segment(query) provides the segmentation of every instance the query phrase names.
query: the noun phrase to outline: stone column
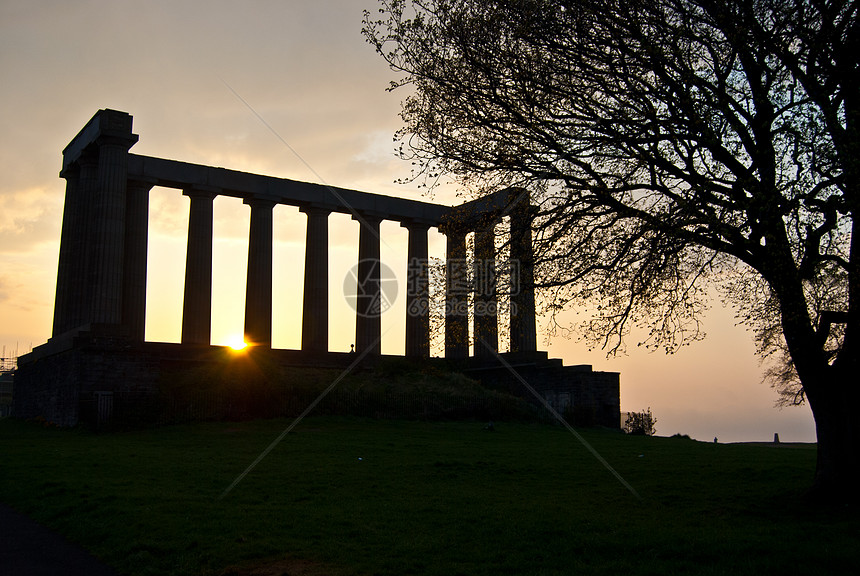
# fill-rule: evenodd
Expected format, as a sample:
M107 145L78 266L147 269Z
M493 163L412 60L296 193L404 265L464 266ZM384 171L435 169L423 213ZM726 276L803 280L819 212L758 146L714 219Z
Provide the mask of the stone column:
M537 350L536 335L536 319L534 285L534 260L531 231L533 208L530 206L528 196L524 196L511 212L510 217L511 246L510 250L511 264L511 305L510 328L510 352L533 352Z
M302 351L324 352L328 351L328 217L331 211L328 209L308 206L299 209L308 216L307 224L302 323Z
M273 217L274 200L263 198L252 198L244 200L251 208L245 311L245 341L256 346L271 347L272 329L272 301Z
M212 266L213 242L213 213L215 192L195 188L183 190L183 194L190 198L190 203L184 293L181 342L185 344L196 344L209 345L211 338Z
M481 358L492 358L498 350L498 334L495 257L494 235L494 224L489 222L475 233L475 259L474 274L475 294L473 303L474 309L474 356Z
M92 222L95 227L94 239L90 253L90 270L92 281L92 290L90 294L90 322L95 323L117 325L122 324L122 306L125 245L125 221L128 151L137 138L130 133L132 117L128 116L128 134L120 134L118 130L99 137L96 142L98 149L98 180Z
M80 167L77 163L61 171L61 177L66 178L66 185L58 265L52 335L54 337L72 328L72 311L74 295L74 281L81 273L81 243L78 236L85 233L85 229L82 214L84 206L81 200Z
M381 294L380 271L380 226L381 218L374 215L362 214L353 218L360 222L359 250L357 269L356 312L356 337L355 348L356 352L369 351L370 354L381 354Z
M75 328L91 322L90 313L91 302L90 295L95 279L90 266L91 258L91 248L95 240L95 226L93 222L95 211L94 205L98 187L98 156L96 150L92 149L82 154L78 162L80 169L78 192L80 198L78 219L81 224L73 238L72 261L71 268L79 272L74 273L71 281L72 293L69 300L69 323L66 330Z
M142 342L145 338L145 321L147 264L148 221L149 193L155 181L130 180L127 185L124 270L123 291L123 324L127 327L131 339Z
M470 290L468 279L468 267L466 257L466 233L460 230L452 229L442 229L447 238L446 263L445 343L445 357L449 359L464 359L468 357L468 297Z
M428 237L429 224L410 222L406 222L401 225L408 229L408 247L405 342L405 356L415 358L428 358L430 354L429 276Z

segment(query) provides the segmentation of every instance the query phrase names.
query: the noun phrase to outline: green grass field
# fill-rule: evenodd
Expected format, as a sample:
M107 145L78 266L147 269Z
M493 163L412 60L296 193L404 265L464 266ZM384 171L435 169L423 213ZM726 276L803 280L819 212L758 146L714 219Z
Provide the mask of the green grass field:
M490 433L478 422L432 423L325 417L305 419L224 498L220 495L289 424L288 420L197 424L104 434L81 430L58 430L12 420L0 420L0 499L84 546L125 574L241 574L268 567L270 574L294 574L301 568L312 574L549 575L572 574L852 574L860 561L860 524L848 511L817 511L803 504L801 494L811 481L815 457L814 446L715 445L676 438L631 437L612 431L582 430L582 434L642 496L640 502L588 453L571 433L557 425L501 423Z

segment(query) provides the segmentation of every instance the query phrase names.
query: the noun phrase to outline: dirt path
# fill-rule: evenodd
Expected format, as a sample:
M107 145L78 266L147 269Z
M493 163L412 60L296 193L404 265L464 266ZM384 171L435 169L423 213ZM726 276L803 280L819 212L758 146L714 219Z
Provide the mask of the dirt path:
M80 547L69 542L59 535L0 502L0 574L20 576L117 576L116 572L104 564Z

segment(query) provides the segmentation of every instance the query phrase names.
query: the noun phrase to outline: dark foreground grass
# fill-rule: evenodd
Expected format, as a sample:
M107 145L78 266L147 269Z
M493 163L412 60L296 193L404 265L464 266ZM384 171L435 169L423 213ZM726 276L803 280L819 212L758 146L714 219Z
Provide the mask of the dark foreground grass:
M125 574L236 574L287 557L306 560L325 574L520 574L852 574L860 560L857 520L845 510L817 511L801 503L801 492L810 482L815 456L814 447L715 445L681 439L632 437L609 431L582 431L586 438L643 497L639 502L561 427L500 423L492 433L475 422L418 423L328 417L306 419L222 500L218 497L290 422L283 420L188 425L100 435L80 430L58 430L10 420L0 421L0 499L79 543Z

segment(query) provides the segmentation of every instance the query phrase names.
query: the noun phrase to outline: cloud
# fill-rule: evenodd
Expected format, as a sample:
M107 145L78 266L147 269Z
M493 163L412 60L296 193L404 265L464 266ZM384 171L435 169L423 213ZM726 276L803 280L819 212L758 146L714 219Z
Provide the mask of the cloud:
M34 311L49 312L52 308L56 283L57 257L55 250L42 249L25 254L4 254L2 274L0 277L0 317L5 328L14 327L19 330L29 332L38 322L28 320L26 314Z
M56 192L47 188L38 187L0 194L0 253L12 253L29 252L44 244L58 241L62 214L62 200L56 197Z
M3 303L9 300L11 292L14 288L9 286L9 282L6 277L0 275L0 303Z

